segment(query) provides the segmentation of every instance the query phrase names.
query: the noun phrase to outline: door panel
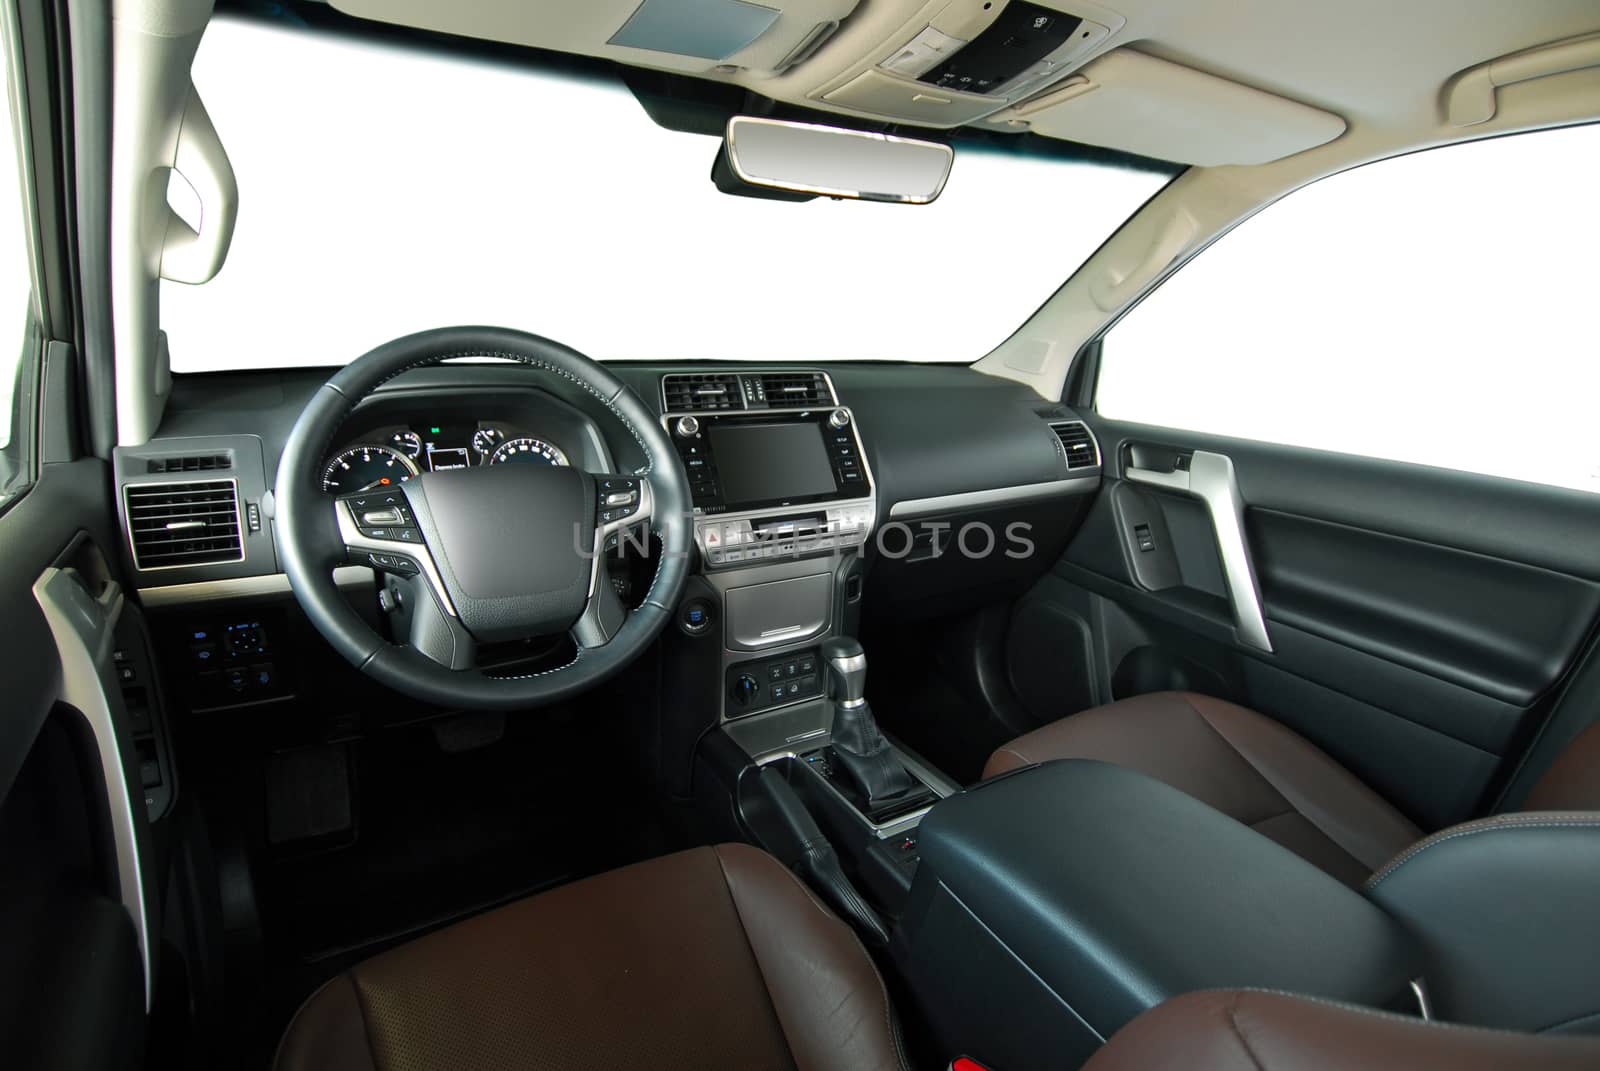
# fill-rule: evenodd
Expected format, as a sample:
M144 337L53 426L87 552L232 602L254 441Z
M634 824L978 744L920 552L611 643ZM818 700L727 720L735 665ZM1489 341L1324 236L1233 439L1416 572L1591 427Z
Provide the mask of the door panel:
M1107 461L1107 486L1050 579L1032 594L1090 627L1098 646L1082 672L1093 675L1101 699L1172 685L1217 692L1272 715L1313 740L1427 828L1449 824L1478 812L1551 709L1552 698L1583 652L1600 610L1600 496L1420 467L1095 419L1090 419ZM1243 545L1271 650L1261 650L1239 626L1238 599L1213 520L1215 509L1161 481L1127 479L1130 465L1153 472L1182 471L1196 451L1220 455L1231 461L1243 516ZM1071 713L1034 705L1041 720Z
M122 597L99 547L112 545L109 467L98 460L43 466L37 484L0 517L0 603L7 613L7 656L0 664L0 692L6 699L0 725L0 911L12 955L0 958L0 1045L24 1067L139 1067L143 1058L142 1040L159 910L145 801L113 665L111 633Z

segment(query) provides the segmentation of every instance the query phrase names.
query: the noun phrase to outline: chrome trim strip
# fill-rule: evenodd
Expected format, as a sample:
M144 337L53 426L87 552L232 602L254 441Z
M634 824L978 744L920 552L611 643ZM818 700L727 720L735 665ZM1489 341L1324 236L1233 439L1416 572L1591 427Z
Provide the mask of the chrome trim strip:
M1409 987L1416 1000L1420 1018L1425 1021L1431 1021L1434 1017L1431 1002L1429 998L1422 978L1410 980Z
M902 500L894 503L889 510L890 518L924 515L1087 493L1098 487L1101 473L1097 469L1094 473L1065 477L1059 480L923 498Z
M290 593L291 589L286 575L281 573L150 587L139 589L140 602L147 608L162 608L204 602ZM355 587L375 584L374 570L366 566L340 566L333 571L333 578L338 587Z
M1131 467L1124 468L1124 477L1131 481L1158 487L1199 498L1207 507L1214 529L1238 636L1241 642L1268 653L1273 651L1262 610L1260 591L1244 532L1244 503L1238 488L1233 462L1225 455L1207 451L1195 451L1191 457L1189 469L1169 472Z
M124 605L124 595L111 583L102 599L93 598L75 574L52 566L44 571L32 588L45 617L62 665L62 701L79 711L91 729L104 778L110 828L116 859L116 875L123 905L134 927L142 963L146 1012L151 1009L153 990L150 919L143 884L139 829L134 808L144 809L144 792L132 793L110 704L121 699L110 668L115 626Z

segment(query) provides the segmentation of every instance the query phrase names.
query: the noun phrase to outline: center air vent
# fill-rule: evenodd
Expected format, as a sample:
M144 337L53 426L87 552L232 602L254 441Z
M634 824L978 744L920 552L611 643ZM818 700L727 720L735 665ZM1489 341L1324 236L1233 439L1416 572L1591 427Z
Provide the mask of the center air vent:
M232 479L198 482L131 485L124 488L127 523L136 568L147 570L235 562L244 559L236 484Z
M1097 442L1085 424L1080 421L1051 422L1049 426L1058 439L1069 471L1100 466L1100 457Z
M833 405L834 401L826 378L821 372L776 372L759 375L760 392L764 395L767 405L772 408L806 408Z
M743 408L738 375L730 373L669 374L663 377L663 395L666 411L675 413L725 410Z
M825 373L801 370L755 373L728 372L669 374L663 376L663 400L666 412L677 413L748 409L796 409L828 407L838 404Z

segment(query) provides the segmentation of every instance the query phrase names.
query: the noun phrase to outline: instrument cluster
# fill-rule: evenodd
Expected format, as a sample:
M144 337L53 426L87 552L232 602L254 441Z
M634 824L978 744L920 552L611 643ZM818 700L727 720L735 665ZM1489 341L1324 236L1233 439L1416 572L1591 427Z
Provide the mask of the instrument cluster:
M569 457L560 447L528 431L496 422L478 421L470 423L415 424L392 426L374 430L367 441L347 447L328 459L323 469L322 488L331 496L396 485L427 471L435 472L495 464L524 464L569 465Z

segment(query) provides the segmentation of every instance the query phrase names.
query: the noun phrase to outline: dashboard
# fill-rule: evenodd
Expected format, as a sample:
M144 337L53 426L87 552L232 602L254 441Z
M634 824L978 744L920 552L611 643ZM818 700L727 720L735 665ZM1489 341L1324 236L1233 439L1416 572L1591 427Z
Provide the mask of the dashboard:
M500 419L424 419L415 417L402 423L391 423L371 428L325 460L321 485L326 494L337 495L402 483L424 472L436 472L499 464L572 465L570 454L541 429Z
M684 398L715 400L727 377L708 365L617 362L609 367L637 396L655 399L690 481L707 576L735 577L754 544L763 559L771 543L822 535L828 526L857 527L861 507L872 505L878 526L997 509L1035 525L1043 561L1071 534L1100 481L1097 464L1064 480L1061 447L1050 425L1076 415L1010 381L943 365L833 364L813 366L832 386L826 397L808 399L817 426L801 430L747 427L795 422L792 406L702 408ZM358 406L325 452L322 470L334 495L430 471L497 463L562 463L592 473L635 471L647 463L633 440L589 393L566 381L518 366L458 364L415 369L386 384ZM272 519L265 508L289 431L326 379L326 369L177 376L158 437L114 452L114 474L125 527L126 496L196 481L235 502L240 532L238 541L188 563L145 569L129 562L141 589L281 575ZM884 541L893 554L873 554L875 603L884 614L949 608L954 592L982 596L994 590L996 571L935 547L901 548L898 528ZM795 368L751 364L736 370L784 392ZM702 438L682 434L681 416L693 415ZM830 423L837 407L850 411L848 429ZM1033 559L997 563L1024 572ZM722 560L710 553L715 524ZM1040 487L1060 488L1060 494L1037 498ZM729 543L728 525L738 526L738 544Z

